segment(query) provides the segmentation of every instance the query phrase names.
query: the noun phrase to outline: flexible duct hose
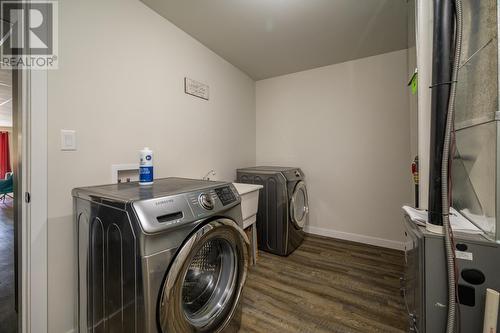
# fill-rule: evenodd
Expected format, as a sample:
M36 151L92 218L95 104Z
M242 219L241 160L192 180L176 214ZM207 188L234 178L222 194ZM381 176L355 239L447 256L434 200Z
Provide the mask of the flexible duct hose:
M452 233L449 215L450 207L449 188L448 184L449 170L450 146L453 127L456 95L456 90L462 45L462 32L463 28L462 15L462 5L461 0L455 0L456 20L456 25L455 50L454 61L452 71L452 78L445 134L442 165L441 171L442 181L442 196L443 218L444 234L446 254L446 259L448 279L448 311L446 333L455 333L456 309L456 303L455 264L454 251L452 243Z
M451 88L453 59L455 46L455 11L454 0L434 0L434 12L433 55L432 78L431 129L429 159L430 164L429 175L429 198L428 207L429 223L438 226L443 226L442 185L442 167L445 135Z

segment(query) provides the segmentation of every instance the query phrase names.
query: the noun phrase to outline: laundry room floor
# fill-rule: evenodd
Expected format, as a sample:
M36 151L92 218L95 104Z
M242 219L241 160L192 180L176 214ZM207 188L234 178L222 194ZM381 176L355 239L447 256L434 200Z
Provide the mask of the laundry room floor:
M407 322L403 299L400 294L400 278L403 272L404 258L403 252L328 238L308 235L302 246L288 257L280 257L260 251L257 266L250 269L242 300L243 310L241 332L312 332L316 333L373 332L405 332Z

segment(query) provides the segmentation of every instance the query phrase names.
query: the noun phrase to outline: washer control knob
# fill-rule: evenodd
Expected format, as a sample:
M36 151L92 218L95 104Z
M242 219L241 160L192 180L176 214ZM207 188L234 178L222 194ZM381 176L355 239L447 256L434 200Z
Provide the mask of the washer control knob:
M198 200L199 204L205 209L208 210L212 210L214 207L214 203L212 199L209 194L203 193L199 195Z

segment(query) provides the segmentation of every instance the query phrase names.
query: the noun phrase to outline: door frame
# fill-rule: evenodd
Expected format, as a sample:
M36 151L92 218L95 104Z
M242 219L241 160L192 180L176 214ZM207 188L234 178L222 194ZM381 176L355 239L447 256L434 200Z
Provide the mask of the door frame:
M14 129L17 143L16 154L16 164L14 168L17 172L15 200L16 214L18 227L17 234L20 241L17 245L18 257L18 312L19 332L26 333L35 332L46 333L48 325L47 318L48 311L47 282L47 152L47 71L17 70L15 74L17 106L15 106L17 125Z
M18 331L24 333L36 332L47 333L48 329L48 297L47 232L48 228L47 209L48 198L47 183L47 164L48 84L48 70L19 69L13 71L13 110L14 126L13 131L16 156L14 166L15 174L15 209L18 241L17 250L18 261L17 265L18 273L17 279L18 287Z
M27 143L25 168L26 176L25 186L30 198L29 202L23 200L26 207L26 217L23 221L25 229L26 241L23 247L23 262L25 262L26 290L25 308L27 313L25 325L26 329L21 332L35 332L46 333L48 329L48 258L47 254L48 220L48 186L47 133L48 111L48 75L47 71L37 70L29 70L28 75L28 81L27 86L28 90L27 125L25 138Z

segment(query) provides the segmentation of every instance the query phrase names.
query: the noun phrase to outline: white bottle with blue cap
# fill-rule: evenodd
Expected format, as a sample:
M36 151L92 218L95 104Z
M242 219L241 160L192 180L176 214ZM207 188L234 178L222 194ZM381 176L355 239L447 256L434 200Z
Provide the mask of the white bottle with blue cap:
M153 168L153 151L147 147L139 151L140 158L139 179L140 185L152 185L154 177Z

